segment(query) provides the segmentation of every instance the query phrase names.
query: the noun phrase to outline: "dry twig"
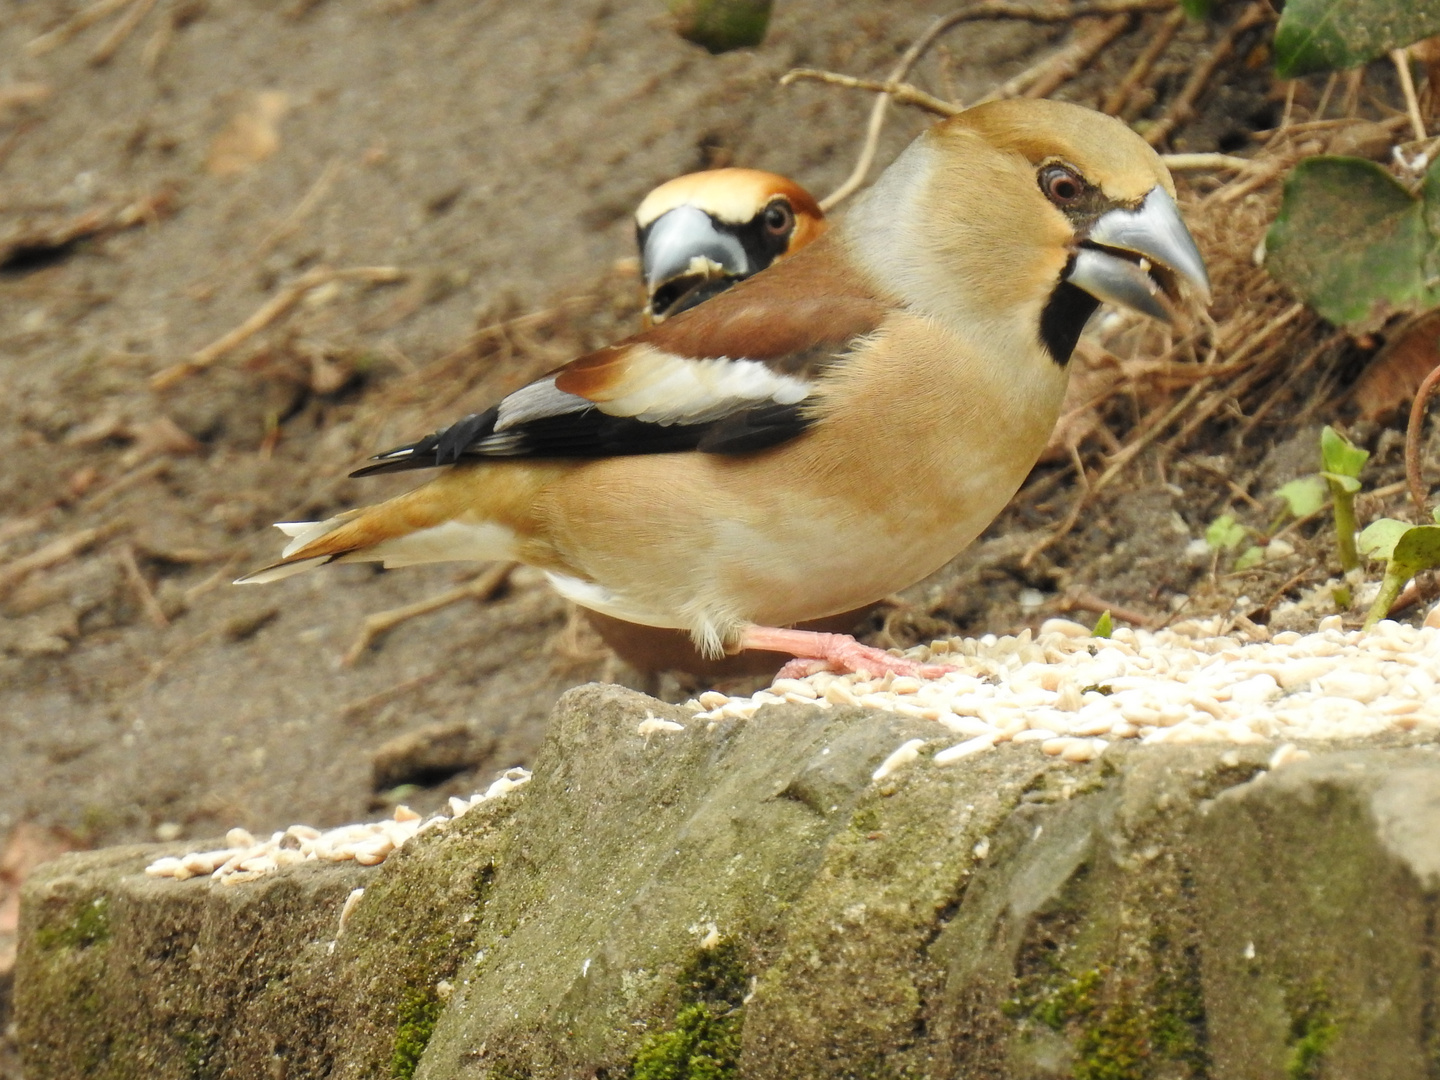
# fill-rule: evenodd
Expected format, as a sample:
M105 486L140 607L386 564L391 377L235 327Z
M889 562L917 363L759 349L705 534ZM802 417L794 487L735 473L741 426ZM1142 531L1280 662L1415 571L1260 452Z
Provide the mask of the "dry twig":
M1423 480L1421 458L1421 439L1425 413L1429 398L1440 379L1440 364L1425 379L1417 392L1412 405L1407 428L1405 448L1405 463L1408 488L1418 521L1425 522L1427 508L1426 490Z
M112 30L95 49L87 60L91 66L103 66L109 62L139 24L153 8L157 0L133 0L131 6Z
M106 525L81 530L55 539L27 555L0 566L0 594L7 592L32 573L52 567L71 559L120 531L125 527L122 523L113 522Z
M26 46L27 55L37 57L67 43L80 33L130 4L134 0L99 0L97 2L79 12L58 27L31 40Z
M1157 145L1169 136L1176 128L1193 117L1195 104L1217 70L1233 54L1239 36L1270 18L1269 10L1264 4L1256 2L1249 5L1224 33L1204 61L1195 68L1182 90L1170 104L1164 117L1145 132L1145 138L1152 146Z
M189 376L206 369L234 349L288 313L312 290L336 280L355 280L379 284L396 282L405 278L406 272L398 268L381 266L338 269L315 267L307 271L275 295L238 326L195 353L190 359L170 366L152 376L151 384L154 389L164 389Z
M139 568L132 545L128 543L118 545L116 554L123 574L150 621L157 627L162 629L169 626L170 622L159 605L151 588Z
M1069 3L1035 4L1006 0L979 0L972 5L935 20L905 52L882 84L898 84L903 82L916 62L942 34L963 22L997 19L1014 19L1042 23L1060 23L1095 15L1113 15L1171 9L1174 0L1075 0ZM835 190L820 200L820 206L827 212L861 187L873 164L889 101L889 92L882 92L874 104L859 158L849 177Z
M1110 16L1089 32L1081 34L1078 27L1075 36L1063 46L980 99L980 103L1020 96L1031 98L1044 98L1078 74L1108 45L1121 35L1130 24L1131 14L1127 12Z
M1149 76L1159 58L1167 48L1187 18L1183 8L1177 6L1174 10L1166 14L1149 41L1120 82L1105 99L1101 110L1112 115L1121 115L1135 91Z
M1406 109L1416 140L1423 141L1428 138L1410 68L1408 50L1401 48L1390 51L1390 56L1396 68L1402 92L1406 105Z
M378 638L404 622L468 599L485 602L493 598L506 584L518 563L501 563L487 569L474 579L447 591L408 605L367 616L360 633L343 658L342 665L352 666Z

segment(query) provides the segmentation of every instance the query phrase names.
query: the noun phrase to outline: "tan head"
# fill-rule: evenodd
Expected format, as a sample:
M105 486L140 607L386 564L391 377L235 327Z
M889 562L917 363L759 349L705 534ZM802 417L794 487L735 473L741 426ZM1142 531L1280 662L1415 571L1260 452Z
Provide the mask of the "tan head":
M1179 299L1182 279L1208 299L1204 265L1176 210L1172 177L1155 151L1121 121L1079 106L1046 100L1016 99L977 106L928 130L897 159L846 220L845 231L879 269L882 281L915 307L983 334L1020 325L1030 327L1056 362L1065 363L1085 321L1101 301L1115 302L1163 319Z
M810 193L784 176L752 169L730 168L687 174L659 186L643 200L635 215L647 297L645 316L647 326L686 309L771 265L816 239L828 227L823 213Z

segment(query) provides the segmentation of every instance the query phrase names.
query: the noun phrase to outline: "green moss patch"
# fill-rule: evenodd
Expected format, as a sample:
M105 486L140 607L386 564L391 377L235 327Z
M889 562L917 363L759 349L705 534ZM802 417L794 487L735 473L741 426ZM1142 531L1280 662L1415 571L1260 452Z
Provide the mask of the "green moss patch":
M721 941L711 948L698 950L677 979L682 1004L672 1027L646 1036L632 1061L629 1080L726 1080L737 1075L748 977L740 947L733 941Z
M422 991L410 991L402 999L397 1009L397 1029L391 1065L391 1075L399 1080L410 1080L430 1039L443 1007L435 993L429 989Z
M35 941L41 950L49 951L59 948L83 949L104 943L109 940L111 932L108 897L101 895L75 905L64 920L44 925L35 932Z
M1286 1080L1319 1080L1324 1057L1338 1034L1338 1024L1334 1018L1329 994L1323 983L1316 981L1298 992L1286 996L1291 1025L1287 1041L1290 1051L1286 1068Z

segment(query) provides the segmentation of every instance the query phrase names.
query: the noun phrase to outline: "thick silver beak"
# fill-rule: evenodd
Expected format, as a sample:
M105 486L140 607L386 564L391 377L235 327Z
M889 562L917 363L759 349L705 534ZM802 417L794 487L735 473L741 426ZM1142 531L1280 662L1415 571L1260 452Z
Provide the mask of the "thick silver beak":
M1096 220L1077 255L1067 280L1101 300L1127 306L1158 319L1170 321L1165 274L1158 278L1152 271L1156 268L1189 281L1203 302L1209 303L1210 287L1203 260L1172 199L1162 187L1154 188L1137 210L1112 210Z
M738 277L748 274L748 262L744 249L736 237L720 230L708 214L694 206L680 206L656 219L645 233L642 249L642 269L647 291L652 297L658 287L679 276L690 274L703 278L717 276L716 271Z

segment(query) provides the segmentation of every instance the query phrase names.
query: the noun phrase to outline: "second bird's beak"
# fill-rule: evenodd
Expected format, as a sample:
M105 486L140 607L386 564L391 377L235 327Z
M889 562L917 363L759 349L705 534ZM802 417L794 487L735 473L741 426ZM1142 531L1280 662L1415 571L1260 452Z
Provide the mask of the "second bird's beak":
M653 222L642 237L642 268L647 292L653 295L665 283L679 277L744 276L750 269L744 248L736 237L720 229L708 214L694 206L681 206L666 213Z
M1170 195L1163 188L1155 187L1136 210L1114 209L1099 217L1083 239L1067 277L1070 282L1100 300L1127 306L1163 321L1172 321L1172 305L1179 301L1178 277L1188 281L1204 303L1209 303L1209 283L1203 260Z

